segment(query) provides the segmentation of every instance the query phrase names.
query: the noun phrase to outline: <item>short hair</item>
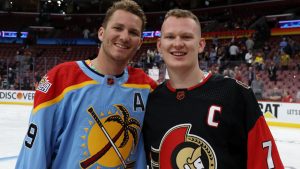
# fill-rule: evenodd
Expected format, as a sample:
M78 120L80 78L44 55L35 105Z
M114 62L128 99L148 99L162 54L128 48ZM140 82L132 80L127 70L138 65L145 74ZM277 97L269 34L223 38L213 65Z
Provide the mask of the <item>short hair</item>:
M111 17L114 13L115 11L119 10L123 10L131 13L139 17L142 21L142 32L145 28L146 22L146 17L144 12L142 9L135 1L131 0L122 0L120 1L114 2L112 6L107 10L105 17L102 24L103 27L106 28L107 24Z
M199 20L197 16L192 13L191 11L182 9L171 9L173 10L169 10L166 14L164 20L164 21L168 18L172 16L178 18L190 18L194 20L199 27L200 29L200 33L201 31L201 25Z

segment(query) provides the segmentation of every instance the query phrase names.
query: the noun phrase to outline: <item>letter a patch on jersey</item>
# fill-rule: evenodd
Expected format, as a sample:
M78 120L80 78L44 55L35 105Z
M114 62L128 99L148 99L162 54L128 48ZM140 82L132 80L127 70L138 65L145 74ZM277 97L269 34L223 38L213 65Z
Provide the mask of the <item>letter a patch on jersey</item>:
M142 98L141 93L135 93L134 96L134 111L137 111L138 108L142 109L141 110L141 111L145 111L145 105Z

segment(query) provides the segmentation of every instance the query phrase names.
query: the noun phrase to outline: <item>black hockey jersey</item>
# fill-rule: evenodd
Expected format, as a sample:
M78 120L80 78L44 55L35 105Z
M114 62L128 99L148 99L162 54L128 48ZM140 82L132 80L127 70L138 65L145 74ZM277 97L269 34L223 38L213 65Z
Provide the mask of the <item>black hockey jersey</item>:
M252 91L248 86L236 80L218 75L214 75L208 74L204 80L199 84L193 87L185 89L173 89L168 82L163 83L149 96L143 128L145 147L148 163L152 168L169 169L243 169L268 169L273 168L280 169L284 168L277 150L274 140Z

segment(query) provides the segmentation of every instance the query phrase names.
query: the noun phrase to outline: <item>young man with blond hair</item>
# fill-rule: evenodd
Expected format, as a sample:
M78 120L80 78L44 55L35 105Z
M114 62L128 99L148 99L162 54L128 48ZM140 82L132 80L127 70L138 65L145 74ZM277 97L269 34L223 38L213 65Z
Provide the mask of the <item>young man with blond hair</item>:
M147 160L151 168L170 169L178 168L181 169L246 169L284 169L278 153L275 142L265 120L252 91L249 87L234 79L215 74L213 75L203 71L199 68L198 59L198 53L204 52L205 42L201 35L201 28L197 17L189 11L178 9L172 9L166 15L161 30L161 37L157 43L157 47L167 67L170 79L159 86L149 95L144 123L143 130Z

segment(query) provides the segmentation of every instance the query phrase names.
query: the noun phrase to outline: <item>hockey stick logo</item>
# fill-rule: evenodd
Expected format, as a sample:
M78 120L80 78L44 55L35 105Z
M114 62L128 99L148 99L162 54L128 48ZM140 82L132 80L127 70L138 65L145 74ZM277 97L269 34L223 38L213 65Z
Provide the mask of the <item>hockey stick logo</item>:
M126 163L124 156L125 155L120 152L120 148L123 148L128 143L129 139L129 132L132 136L134 145L130 147L134 148L137 144L138 135L137 128L141 128L139 123L136 119L132 118L130 118L128 110L122 105L116 104L118 105L113 105L123 114L123 118L119 115L113 115L107 118L105 122L116 122L122 126L122 127L117 133L117 134L112 137L111 135L100 120L93 107L88 108L87 112L90 114L105 137L108 141L108 143L96 153L90 157L80 162L80 166L83 168L87 168L89 167L103 157L112 148L113 150L117 155L121 163L124 168L133 168L134 164L134 162L132 162ZM118 140L119 140L122 135L124 136L122 141L119 146L118 148L116 144Z

